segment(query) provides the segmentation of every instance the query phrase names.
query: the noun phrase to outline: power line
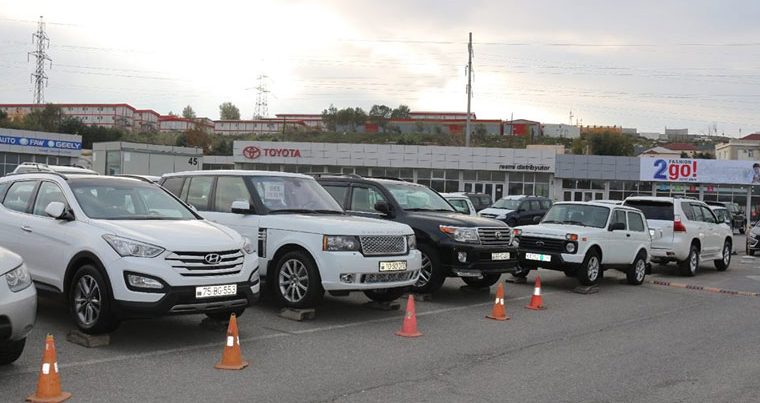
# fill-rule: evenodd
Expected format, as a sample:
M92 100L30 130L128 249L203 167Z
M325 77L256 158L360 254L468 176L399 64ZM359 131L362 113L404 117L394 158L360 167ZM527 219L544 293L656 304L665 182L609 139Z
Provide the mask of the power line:
M264 75L258 75L258 84L256 88L257 92L257 96L254 114L254 119L259 119L265 117L267 117L268 113L268 99L267 99L269 91L267 87L267 81L268 76Z
M37 31L33 34L33 43L37 48L33 51L28 53L28 57L33 55L36 59L35 63L36 67L35 72L30 75L34 84L34 97L33 102L37 104L44 103L44 87L46 87L48 78L45 72L45 63L47 60L50 64L50 68L52 68L52 59L48 56L46 52L49 47L50 42L45 30L45 23L40 15Z

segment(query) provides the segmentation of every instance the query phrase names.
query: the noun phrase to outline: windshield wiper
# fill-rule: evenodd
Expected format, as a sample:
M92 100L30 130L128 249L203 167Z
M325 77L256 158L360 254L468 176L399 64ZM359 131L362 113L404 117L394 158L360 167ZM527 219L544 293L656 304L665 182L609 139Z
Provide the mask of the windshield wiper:
M336 214L345 215L345 212L339 210L319 209L317 210L313 210L313 212L321 214Z
M278 214L297 213L303 213L307 214L311 213L315 213L317 211L310 209L278 209L274 210L271 210L270 213L273 214Z
M566 224L582 226L589 226L579 221L567 220L560 223L565 224Z
M564 223L562 221L552 220L545 220L540 223L545 224L554 223L560 224Z

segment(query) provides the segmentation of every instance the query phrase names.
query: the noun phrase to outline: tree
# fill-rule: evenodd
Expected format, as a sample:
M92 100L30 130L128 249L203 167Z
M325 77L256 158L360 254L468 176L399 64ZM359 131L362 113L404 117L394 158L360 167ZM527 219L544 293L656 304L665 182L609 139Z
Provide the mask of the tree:
M687 154L685 151L684 152L683 150L680 154L680 158L689 158L688 152Z
M390 118L392 113L392 109L385 105L373 105L369 112L368 119L371 123L377 124L384 132L388 121Z
M220 115L220 120L240 120L240 112L238 108L230 102L226 102L219 105Z
M358 107L354 109L352 122L353 126L353 128L355 131L357 126L363 125L367 122L368 118L367 114L362 108Z
M190 105L188 105L183 109L182 114L183 117L188 119L192 119L196 118L196 114L193 109Z
M326 126L328 130L335 131L337 123L337 114L338 110L335 106L331 104L329 108L322 111L322 120Z
M7 113L1 110L0 111L0 122L3 122L7 120L8 118L8 117Z
M400 105L396 108L391 111L390 119L408 119L410 116L410 110L408 106L401 104L403 105Z
M64 119L63 111L60 107L52 104L48 104L42 109L37 109L26 115L23 122L26 129L51 132L55 132L61 124Z

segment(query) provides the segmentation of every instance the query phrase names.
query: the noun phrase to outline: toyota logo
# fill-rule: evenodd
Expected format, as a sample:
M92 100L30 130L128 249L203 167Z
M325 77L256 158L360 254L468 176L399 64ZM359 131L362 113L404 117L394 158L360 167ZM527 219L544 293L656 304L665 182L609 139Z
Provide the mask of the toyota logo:
M245 158L250 159L255 159L259 158L261 154L261 150L259 147L253 146L248 146L243 149L243 154Z
M543 246L546 244L542 241L537 241L536 244L536 246Z
M494 237L497 239L502 239L503 234L501 232L497 231L494 233Z
M214 265L220 263L221 260L221 256L217 253L210 253L206 255L205 254L204 260L206 263Z

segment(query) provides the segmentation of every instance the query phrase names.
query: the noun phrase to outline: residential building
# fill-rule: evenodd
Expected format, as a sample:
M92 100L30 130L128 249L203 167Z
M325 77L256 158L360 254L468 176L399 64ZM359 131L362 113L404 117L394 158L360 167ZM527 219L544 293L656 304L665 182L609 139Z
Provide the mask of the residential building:
M159 117L159 132L183 132L189 130L201 130L208 133L214 132L214 121L207 118L187 118L171 115L164 115Z
M755 133L745 136L740 139L733 139L726 143L717 144L715 147L715 153L716 159L729 160L760 160L760 133Z
M409 113L409 119L414 120L467 120L467 112L442 112L420 111L413 111ZM473 120L477 119L475 112L470 112L470 119Z
M661 146L650 148L641 152L637 157L646 158L658 158L673 159L677 159L681 157L681 152L674 150Z
M535 138L541 136L541 124L540 122L523 119L516 119L509 121L504 121L503 126L503 134L506 136L514 136Z
M544 137L559 138L567 138L574 139L580 137L580 127L575 125L563 124L547 124L541 124L541 132Z
M307 126L302 120L286 120L275 118L262 118L264 119L244 120L220 120L214 121L213 131L215 134L228 135L263 134L279 133L287 130L307 128Z

